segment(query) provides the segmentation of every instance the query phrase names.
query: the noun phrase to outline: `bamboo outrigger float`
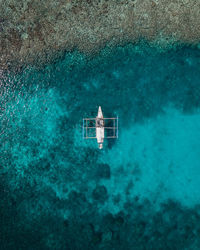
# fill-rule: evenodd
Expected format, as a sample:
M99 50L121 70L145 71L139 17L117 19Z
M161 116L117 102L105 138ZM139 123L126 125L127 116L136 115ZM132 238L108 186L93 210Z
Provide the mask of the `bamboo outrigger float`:
M103 113L101 107L99 105L97 117L95 118L84 118L83 121L83 138L86 139L97 139L97 141L99 149L102 149L103 147L103 143L105 138L118 138L118 117L114 118L105 118L103 117ZM106 121L108 123L113 123L113 126L105 126ZM113 134L111 134L107 135L106 130ZM95 125L94 123L95 121Z

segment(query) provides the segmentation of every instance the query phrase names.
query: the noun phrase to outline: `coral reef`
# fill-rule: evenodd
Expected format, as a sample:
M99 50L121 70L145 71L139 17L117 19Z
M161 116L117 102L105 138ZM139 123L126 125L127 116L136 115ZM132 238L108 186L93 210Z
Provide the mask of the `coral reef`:
M200 36L200 3L196 0L192 1L184 0L152 0L148 1L142 0L128 0L124 1L104 0L71 0L59 1L47 0L41 1L37 0L33 1L27 0L2 0L0 12L0 50L1 54L0 68L9 68L13 66L17 67L24 64L40 64L51 61L62 54L63 51L69 51L76 49L86 53L92 54L107 44L111 46L128 42L134 42L144 38L156 46L165 47L173 46L175 42L186 43L198 43Z

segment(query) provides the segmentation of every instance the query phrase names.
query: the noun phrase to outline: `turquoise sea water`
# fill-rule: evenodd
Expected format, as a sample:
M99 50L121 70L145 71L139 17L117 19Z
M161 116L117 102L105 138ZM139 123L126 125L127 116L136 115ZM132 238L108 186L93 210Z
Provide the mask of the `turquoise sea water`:
M28 67L19 73L9 72L5 73L1 72L0 85L0 215L1 220L0 233L0 249L182 249L200 249L200 243L200 128L200 50L187 47L182 47L166 52L160 52L154 48L141 45L128 45L111 49L105 49L97 56L89 59L78 52L63 55L58 61L41 69ZM82 140L82 117L95 117L100 104L106 117L119 116L119 139L105 141L104 149L100 151L95 140Z

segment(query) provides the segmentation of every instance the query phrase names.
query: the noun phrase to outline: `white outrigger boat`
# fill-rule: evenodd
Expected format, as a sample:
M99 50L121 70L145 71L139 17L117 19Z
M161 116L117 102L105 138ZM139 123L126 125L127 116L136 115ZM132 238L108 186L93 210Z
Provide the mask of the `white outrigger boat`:
M103 117L103 113L101 107L99 105L97 117L95 118L84 118L83 121L83 138L86 139L97 139L97 141L99 149L102 149L103 147L103 143L105 138L118 138L118 117L114 118L105 118ZM110 122L110 124L112 120L113 126L105 126L105 121ZM112 135L106 135L105 133L106 129L108 129L110 133L112 130ZM95 122L95 126L91 126L94 124L94 120ZM94 133L94 128L95 130L95 136ZM90 132L93 131L93 133Z

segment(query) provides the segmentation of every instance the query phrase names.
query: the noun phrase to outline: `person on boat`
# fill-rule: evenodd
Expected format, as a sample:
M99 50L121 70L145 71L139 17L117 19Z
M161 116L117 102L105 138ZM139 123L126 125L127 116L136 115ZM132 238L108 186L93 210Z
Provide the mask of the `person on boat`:
M97 127L103 127L104 126L104 122L103 119L99 118L98 120L97 118Z

